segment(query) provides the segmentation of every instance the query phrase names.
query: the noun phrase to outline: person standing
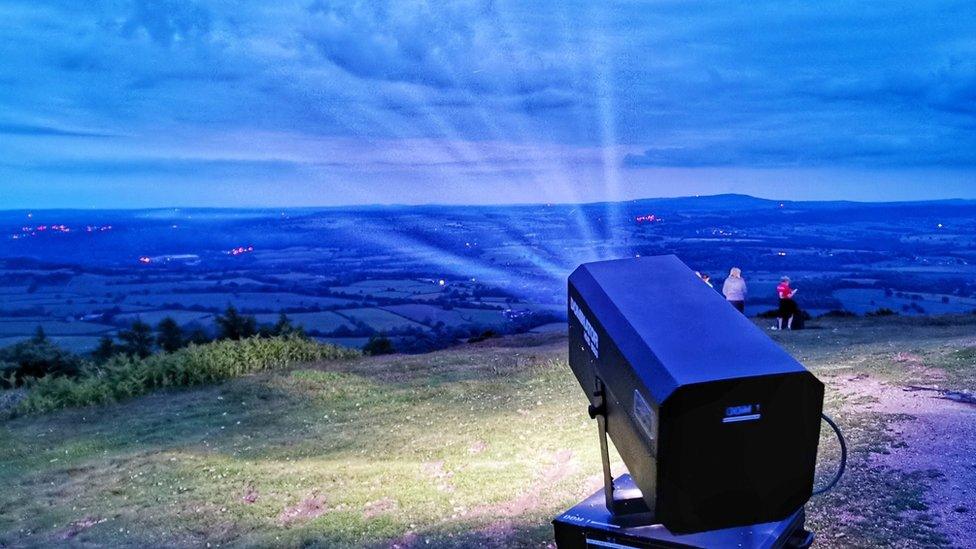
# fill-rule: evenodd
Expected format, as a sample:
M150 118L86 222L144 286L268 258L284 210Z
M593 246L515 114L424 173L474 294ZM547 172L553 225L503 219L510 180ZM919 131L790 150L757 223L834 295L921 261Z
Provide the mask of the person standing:
M783 276L780 283L777 287L777 291L779 299L779 307L778 328L783 331L784 328L792 330L794 318L798 312L798 307L794 299L797 290L791 287L791 279L787 276Z
M737 267L733 267L730 272L723 285L722 292L728 302L739 311L744 314L745 308L745 300L748 292L746 283L741 274L741 269Z

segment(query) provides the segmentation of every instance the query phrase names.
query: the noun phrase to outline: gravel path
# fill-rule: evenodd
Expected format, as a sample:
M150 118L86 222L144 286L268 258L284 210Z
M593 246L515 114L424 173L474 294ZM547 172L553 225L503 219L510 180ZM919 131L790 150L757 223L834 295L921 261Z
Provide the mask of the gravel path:
M874 397L878 402L860 405L864 410L888 414L909 414L913 419L896 422L893 426L896 443L891 446L889 454L875 454L874 458L878 464L908 472L921 471L935 471L925 498L930 510L926 512L934 518L940 530L959 548L976 547L976 435L976 406L944 393L938 389L938 375L928 371L920 371L920 377L926 380L925 384L900 386L862 375L850 380L848 387L852 393Z

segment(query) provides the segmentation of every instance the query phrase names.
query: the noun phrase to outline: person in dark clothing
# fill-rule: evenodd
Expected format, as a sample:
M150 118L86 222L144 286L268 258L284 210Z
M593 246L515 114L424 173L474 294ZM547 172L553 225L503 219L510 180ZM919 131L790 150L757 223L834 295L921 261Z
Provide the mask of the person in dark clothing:
M798 313L799 309L794 299L797 290L791 287L789 276L783 276L777 288L779 299L778 329L792 329L794 320Z

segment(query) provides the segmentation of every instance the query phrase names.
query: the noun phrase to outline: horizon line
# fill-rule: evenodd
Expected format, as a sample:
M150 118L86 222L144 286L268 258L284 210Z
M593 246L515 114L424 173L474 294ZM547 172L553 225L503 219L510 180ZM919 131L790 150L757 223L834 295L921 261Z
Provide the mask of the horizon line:
M742 193L718 193L712 194L643 197L624 200L605 200L585 202L558 201L544 202L476 203L452 203L434 202L412 203L357 203L332 205L286 206L180 206L108 207L78 207L0 208L0 213L58 211L116 211L125 212L183 210L221 210L230 211L299 210L356 209L375 208L447 208L470 207L474 208L513 207L586 206L633 203L648 201L673 201L680 200L736 197L771 203L792 204L840 204L863 205L887 205L957 203L976 203L976 198L965 198L959 197L916 200L862 200L840 199L804 200L770 198Z

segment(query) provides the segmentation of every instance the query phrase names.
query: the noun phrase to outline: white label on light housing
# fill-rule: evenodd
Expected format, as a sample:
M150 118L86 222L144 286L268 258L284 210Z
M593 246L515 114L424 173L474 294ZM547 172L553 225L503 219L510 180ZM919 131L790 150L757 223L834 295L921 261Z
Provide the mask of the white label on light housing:
M589 348L596 358L599 358L599 340L597 332L586 316L576 302L570 297L570 307L576 317L582 325L584 340Z
M653 410L640 393L635 389L633 393L633 413L635 418L642 429L647 436L649 440L654 441L656 437L656 416Z
M757 420L761 418L760 408L760 404L747 404L727 407L722 422L725 423L734 423Z

